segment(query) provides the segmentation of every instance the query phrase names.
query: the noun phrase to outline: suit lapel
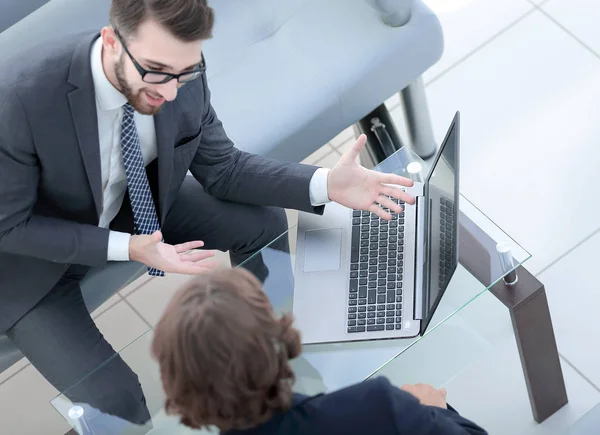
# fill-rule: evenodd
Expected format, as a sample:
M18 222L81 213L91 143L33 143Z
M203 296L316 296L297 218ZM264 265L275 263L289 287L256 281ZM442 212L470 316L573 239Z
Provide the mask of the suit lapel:
M167 201L172 177L174 154L174 143L177 131L176 128L177 123L176 119L174 103L166 103L158 114L154 116L157 145L158 159L158 190L160 221L164 222L167 210Z
M86 38L78 45L73 55L68 81L77 88L67 94L82 159L86 170L88 182L91 190L96 208L97 217L102 213L102 195L101 164L95 96L90 60L90 54L92 43L99 34Z

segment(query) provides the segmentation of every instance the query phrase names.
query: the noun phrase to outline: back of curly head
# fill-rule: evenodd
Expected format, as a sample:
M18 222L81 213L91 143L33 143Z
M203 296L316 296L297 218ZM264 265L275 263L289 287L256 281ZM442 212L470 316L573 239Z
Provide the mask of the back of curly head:
M300 355L301 349L299 333L293 328L291 316L277 317L259 281L247 271L237 268L209 273L193 280L174 296L155 329L152 352L159 364L162 382L166 395L165 407L168 413L180 416L182 424L197 429L214 425L223 431L234 429L246 429L267 421L274 413L288 409L291 405L294 376L288 360Z

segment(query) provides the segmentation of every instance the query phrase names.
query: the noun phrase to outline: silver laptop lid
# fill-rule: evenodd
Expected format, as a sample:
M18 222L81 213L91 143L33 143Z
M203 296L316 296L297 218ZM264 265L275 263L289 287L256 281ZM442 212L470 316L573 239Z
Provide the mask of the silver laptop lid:
M423 312L421 326L421 334L424 333L458 264L459 175L460 152L460 115L457 111L443 141L424 183L424 201L426 208L426 256L424 274Z

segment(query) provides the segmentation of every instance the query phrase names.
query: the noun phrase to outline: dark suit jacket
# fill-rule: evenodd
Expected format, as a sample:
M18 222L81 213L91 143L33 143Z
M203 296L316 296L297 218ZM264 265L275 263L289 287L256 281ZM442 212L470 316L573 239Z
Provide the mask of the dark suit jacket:
M95 97L90 62L90 47L99 34L81 34L55 42L45 43L15 59L3 61L0 71L0 332L4 331L37 303L55 284L71 263L102 268L106 263L109 230L97 226L102 208L101 169ZM153 164L157 169L157 205L159 219L163 221L186 174L189 169L209 194L222 199L259 205L273 205L315 212L323 211L310 206L309 181L317 167L275 161L243 152L234 147L211 105L206 76L180 88L177 100L166 104L155 118L158 158Z
M267 422L252 429L241 431L228 431L222 435L331 435L335 434L352 435L485 435L487 432L475 424L461 417L455 410L421 405L415 397L390 384L386 378L381 377L373 379L330 393L311 397L295 394L293 407L286 412L275 415Z

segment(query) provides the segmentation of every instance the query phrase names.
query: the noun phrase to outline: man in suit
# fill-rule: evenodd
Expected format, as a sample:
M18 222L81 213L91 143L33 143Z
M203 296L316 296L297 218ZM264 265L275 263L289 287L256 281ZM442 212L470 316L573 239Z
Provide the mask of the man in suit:
M279 162L235 149L211 105L201 42L211 37L214 15L204 0L112 0L109 23L100 33L75 35L58 41L46 42L0 67L0 313L0 333L6 333L41 374L60 391L67 390L104 361L111 360L103 369L68 391L68 397L135 422L147 421L148 413L136 375L115 353L97 329L84 304L79 284L91 268L103 268L108 262L133 260L147 265L150 275L160 276L166 273L200 274L211 267L212 251L195 248L230 250L233 264L239 264L288 228L283 207L322 214L324 203L335 201L352 208L370 210L389 219L382 206L398 213L400 209L388 196L414 202L395 185L411 185L409 179L368 171L355 163L365 136L330 170L306 165ZM268 272L255 263L255 275L262 279ZM285 240L278 247L287 250Z
M294 372L289 362L301 354L300 337L289 315L277 316L257 279L243 268L211 272L193 280L173 297L156 327L151 350L159 364L162 382L166 395L166 411L180 417L183 424L197 430L216 426L222 435L318 435L322 434L369 435L486 435L485 431L459 414L446 403L446 391L422 384L394 387L385 377L376 377L336 391L310 396L293 392Z

